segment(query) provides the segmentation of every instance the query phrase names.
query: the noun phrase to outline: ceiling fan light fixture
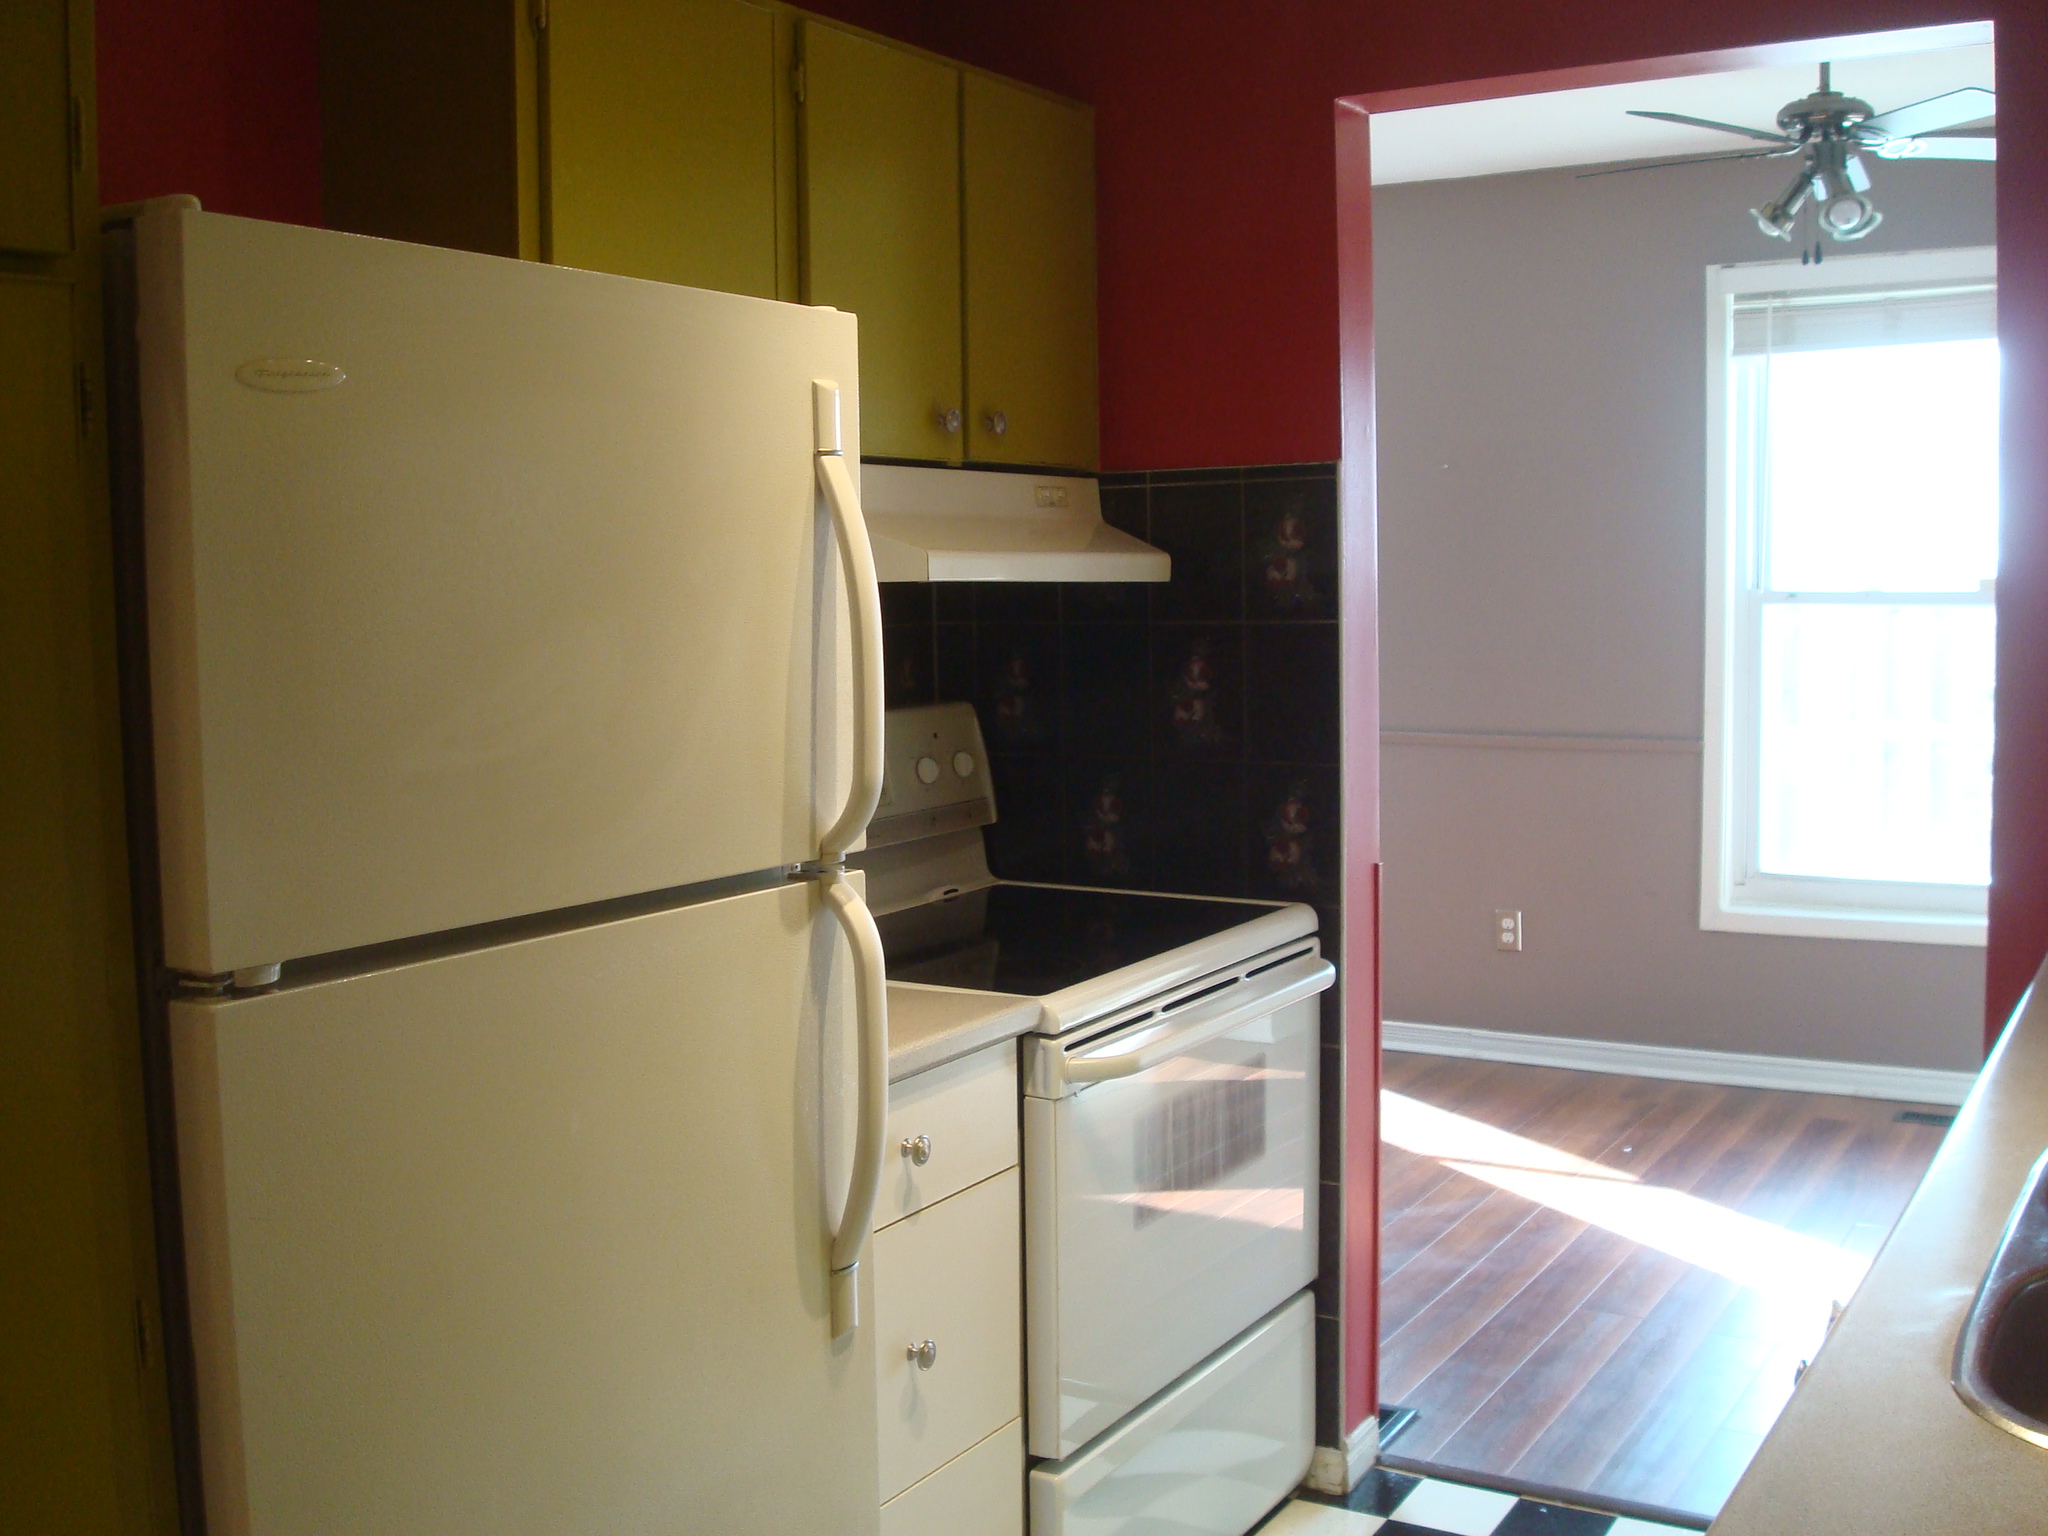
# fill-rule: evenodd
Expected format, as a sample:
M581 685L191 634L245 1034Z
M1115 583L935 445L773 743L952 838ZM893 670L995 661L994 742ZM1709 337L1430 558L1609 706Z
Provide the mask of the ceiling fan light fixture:
M1799 213L1813 190L1811 173L1802 168L1779 197L1751 211L1763 233L1773 238L1790 241Z
M1855 240L1865 237L1882 222L1883 215L1872 206L1868 198L1854 192L1847 192L1831 199L1820 209L1820 222L1829 235L1838 241Z
M1790 186L1776 199L1750 211L1764 235L1789 242L1809 197L1815 202L1818 229L1838 241L1861 239L1883 222L1868 194L1873 184L1862 152L1870 151L1887 160L1915 158L1984 162L1996 160L1996 138L1975 133L1953 134L1946 131L1989 119L1995 111L1995 92L1975 85L1877 114L1868 102L1833 89L1831 65L1822 63L1817 90L1779 109L1776 133L1684 114L1631 108L1628 115L1731 134L1773 146L1586 172L1590 177L1683 164L1799 156L1803 166Z

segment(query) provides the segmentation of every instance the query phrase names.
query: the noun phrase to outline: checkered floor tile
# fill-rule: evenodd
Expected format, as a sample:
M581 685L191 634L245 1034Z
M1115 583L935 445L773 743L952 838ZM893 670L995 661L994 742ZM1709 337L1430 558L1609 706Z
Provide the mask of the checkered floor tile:
M1259 1527L1258 1536L1696 1536L1685 1528L1522 1498L1511 1494L1377 1468L1341 1504L1296 1498Z

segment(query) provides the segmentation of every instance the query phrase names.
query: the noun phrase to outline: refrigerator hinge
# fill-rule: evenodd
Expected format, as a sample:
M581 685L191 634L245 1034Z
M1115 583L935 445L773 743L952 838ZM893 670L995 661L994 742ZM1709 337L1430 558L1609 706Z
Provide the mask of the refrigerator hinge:
M261 992L276 986L281 976L281 967L278 963L237 968L231 972L218 974L169 972L170 990L173 996L192 997L221 997L245 995Z

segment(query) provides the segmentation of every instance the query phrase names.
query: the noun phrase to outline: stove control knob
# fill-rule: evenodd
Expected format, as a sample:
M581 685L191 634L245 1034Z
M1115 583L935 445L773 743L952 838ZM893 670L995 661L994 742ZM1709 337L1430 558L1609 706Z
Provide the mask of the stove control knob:
M963 779L972 778L976 768L975 760L971 754L963 750L955 753L952 760L952 765L957 777Z
M922 783L928 785L935 783L940 774L940 765L933 757L925 756L918 759L915 766L917 776Z

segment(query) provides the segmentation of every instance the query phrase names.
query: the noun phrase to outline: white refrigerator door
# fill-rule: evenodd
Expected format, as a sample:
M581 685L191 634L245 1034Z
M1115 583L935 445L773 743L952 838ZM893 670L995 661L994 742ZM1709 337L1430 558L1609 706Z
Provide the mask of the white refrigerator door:
M818 490L813 381L837 383L845 458L858 466L855 319L845 313L160 206L136 222L151 667L169 964L212 974L815 859L819 835L848 799L848 586Z
M268 995L173 1005L171 1026L206 1501L213 1536L671 1536L675 1533L875 1532L879 1502L872 1329L832 1337L826 1249L847 1159L842 1086L850 1054L847 951L809 881Z

